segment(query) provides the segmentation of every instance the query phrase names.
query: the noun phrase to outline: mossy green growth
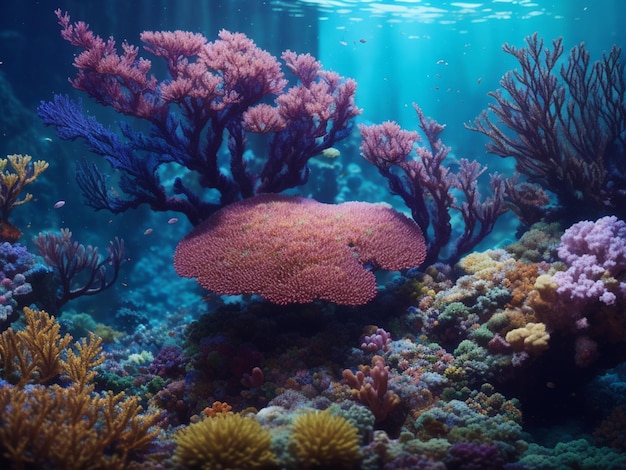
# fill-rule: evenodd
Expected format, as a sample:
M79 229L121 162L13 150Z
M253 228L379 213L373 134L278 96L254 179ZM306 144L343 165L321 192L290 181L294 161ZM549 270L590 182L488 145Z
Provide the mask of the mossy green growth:
M453 302L448 304L442 313L438 317L438 321L441 323L449 323L461 320L467 318L470 312L467 306L460 302Z
M486 347L489 342L495 336L493 332L489 330L486 324L484 324L472 332L471 337L474 341L481 346Z

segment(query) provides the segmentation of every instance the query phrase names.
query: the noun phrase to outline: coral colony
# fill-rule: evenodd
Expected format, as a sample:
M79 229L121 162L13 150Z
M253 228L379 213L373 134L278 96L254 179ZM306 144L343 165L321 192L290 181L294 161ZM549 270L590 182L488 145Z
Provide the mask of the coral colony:
M536 34L522 48L503 46L522 68L505 74L489 108L468 127L489 137L488 152L516 160L517 173L505 178L473 160L452 160L443 139L444 127L416 108L419 131L404 130L396 122L354 126L356 82L327 70L311 55L285 51L278 60L243 34L222 30L216 40L185 31L142 32L142 48L97 36L86 24L56 10L62 38L77 49L73 87L119 114L119 129L111 129L83 111L80 101L59 94L38 107L39 117L65 140L81 140L92 153L102 156L116 175L115 184L96 163L79 163L76 178L88 206L116 214L145 205L153 211L176 211L195 227L176 245L173 263L178 275L197 279L209 296L192 318L184 309L152 320L140 300L119 307L105 326L86 314L66 312L64 306L78 297L97 294L114 285L124 267L124 241L115 237L104 254L72 239L72 232L42 233L33 241L40 258L18 243L21 231L7 220L12 209L32 199L23 188L36 181L49 164L16 154L1 160L0 326L0 462L5 468L376 469L471 469L626 468L625 406L623 365L602 376L602 372L626 360L626 232L624 192L624 70L616 47L594 64L581 44L563 61L561 39L547 48ZM337 158L336 144L351 135L360 142L361 163L375 168L405 207L368 202L322 203L296 191L308 183L315 157ZM473 251L508 210L520 221L519 240L497 249ZM589 418L556 446L534 438L531 430L557 422L575 408ZM178 285L161 277L156 263L145 267L148 279L163 296ZM176 178L162 178L164 165L177 167ZM400 271L384 278L379 270Z

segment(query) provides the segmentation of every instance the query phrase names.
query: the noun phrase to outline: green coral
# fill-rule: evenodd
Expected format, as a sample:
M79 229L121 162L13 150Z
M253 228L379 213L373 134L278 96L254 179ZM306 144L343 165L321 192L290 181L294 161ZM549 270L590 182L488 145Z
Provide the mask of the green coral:
M470 313L468 307L461 302L452 302L447 305L442 313L437 318L440 323L444 323L453 322L463 319L467 318Z
M534 443L530 444L519 461L524 467L530 470L574 469L587 470L598 470L621 469L626 468L626 454L619 453L614 449L607 447L597 447L584 438L567 442L560 442L553 448L547 448Z

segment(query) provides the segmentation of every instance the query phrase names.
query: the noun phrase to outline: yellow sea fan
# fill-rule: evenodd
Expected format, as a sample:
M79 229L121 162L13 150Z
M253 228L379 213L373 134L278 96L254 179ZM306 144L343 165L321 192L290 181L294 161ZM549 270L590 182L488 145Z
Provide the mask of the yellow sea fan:
M321 468L348 469L353 467L360 457L357 429L341 416L332 415L328 412L308 412L295 418L292 429L291 444L291 449L300 468L307 469Z
M190 425L177 433L175 437L176 447L174 460L186 468L210 470L266 469L276 466L275 457L270 448L271 440L270 433L252 418L231 413L219 414Z

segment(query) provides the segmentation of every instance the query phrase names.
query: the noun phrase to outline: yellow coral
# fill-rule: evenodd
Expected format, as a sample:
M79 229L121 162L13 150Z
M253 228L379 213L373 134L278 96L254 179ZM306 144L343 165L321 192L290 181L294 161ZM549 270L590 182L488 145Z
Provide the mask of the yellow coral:
M331 468L335 469L352 468L360 456L358 441L358 430L344 418L326 412L308 412L298 416L294 421L291 442L291 448L300 468L306 469L321 468Z
M93 368L103 361L101 341L93 335L74 344L74 350L68 347L72 340L70 335L61 336L55 319L45 312L25 308L26 329L16 333L10 328L0 335L0 358L3 377L18 385L0 386L0 448L3 452L2 459L14 468L61 468L65 469L104 468L115 470L129 468L134 456L139 457L142 450L155 438L158 431L151 429L160 417L155 412L142 415L138 397L126 398L123 393L102 395L94 394L93 380L96 374ZM58 375L65 375L72 383L66 388L57 384L44 385L57 380ZM33 383L37 384L27 388L22 386Z
M516 351L525 351L531 353L538 353L548 348L548 343L550 336L546 329L546 325L543 323L536 323L530 322L523 327L515 329L508 332L506 336L506 341L511 344L512 348Z
M176 447L174 460L185 467L206 470L223 470L254 469L270 468L276 464L275 458L270 448L271 442L270 434L253 418L231 413L220 413L212 417L208 417L197 423L193 423L177 433L175 437Z
M28 202L32 199L32 194L26 193L21 200L19 198L25 186L36 180L44 170L48 168L48 163L42 160L32 162L32 157L28 155L13 154L4 159L0 159L0 239L7 241L16 241L21 235L21 231L8 221L9 214L14 207ZM7 163L10 163L12 171L7 170Z
M49 315L44 311L35 310L25 307L24 312L26 326L22 331L16 332L10 327L0 335L0 363L2 367L2 375L5 380L22 386L29 382L46 383L56 378L64 370L64 363L61 358L62 353L66 350L72 339L68 334L63 337L59 334L60 327L54 317Z
M537 277L534 285L534 289L538 292L543 300L548 302L552 302L556 300L557 296L556 292L558 285L551 276L547 274L544 274Z
M494 276L502 270L506 263L512 262L513 261L503 256L503 253L496 250L490 250L483 252L473 252L465 256L458 262L458 266L467 273L474 276L479 279L488 280L493 280Z

